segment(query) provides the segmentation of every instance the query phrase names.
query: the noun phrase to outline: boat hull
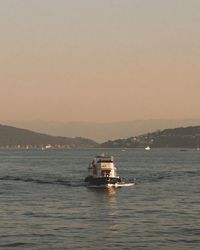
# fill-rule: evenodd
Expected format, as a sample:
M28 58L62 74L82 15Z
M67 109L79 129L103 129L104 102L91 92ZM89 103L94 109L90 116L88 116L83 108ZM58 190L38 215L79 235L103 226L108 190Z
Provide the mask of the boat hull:
M89 185L100 186L113 186L117 184L121 183L121 178L119 177L100 177L96 178L92 176L89 176L85 178L85 182Z
M128 187L133 186L136 184L134 183L124 183L120 182L122 183L108 184L97 185L91 184L86 185L91 188L115 188Z

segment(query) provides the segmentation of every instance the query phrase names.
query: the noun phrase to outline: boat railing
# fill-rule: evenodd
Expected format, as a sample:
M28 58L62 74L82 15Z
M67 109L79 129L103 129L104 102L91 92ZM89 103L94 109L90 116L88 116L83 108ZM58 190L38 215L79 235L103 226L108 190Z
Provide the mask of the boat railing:
M114 162L114 157L112 156L96 156L96 161L99 162Z

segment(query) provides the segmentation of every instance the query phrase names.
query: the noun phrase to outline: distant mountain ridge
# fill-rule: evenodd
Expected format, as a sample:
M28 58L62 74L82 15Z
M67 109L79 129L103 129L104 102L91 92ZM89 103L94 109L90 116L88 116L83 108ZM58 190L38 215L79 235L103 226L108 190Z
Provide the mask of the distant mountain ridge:
M56 136L58 135L66 137L77 137L89 138L96 141L100 143L104 142L108 140L114 140L120 138L127 138L133 136L137 136L142 134L147 133L153 132L159 129L161 130L169 128L182 127L194 126L200 123L200 117L195 119L184 119L180 120L172 119L161 119L139 120L118 122L102 123L80 122L60 122L36 120L30 121L3 121L2 123L12 126L27 129L41 133L49 134Z
M151 133L149 133L134 137L131 137L127 139L120 139L106 142L101 144L101 147L106 148L133 148L144 147L148 146L156 148L161 147L168 147L191 148L195 148L200 147L200 126L191 126L189 127L182 127L171 129L166 129L161 131L159 130L155 132Z
M152 147L170 147L191 148L200 147L200 126L196 126L182 127L160 130L150 133L146 133L138 136L134 136L124 139L109 140L105 142L100 144L92 140L80 137L70 138L69 137L55 136L39 133L25 129L23 129L5 125L0 125L0 147L3 148L92 148L96 147L107 148L132 148L145 147L148 145Z
M58 148L79 148L94 147L98 145L95 141L88 139L79 137L73 138L64 137L58 136L53 136L46 134L39 133L25 129L18 128L10 126L4 125L0 125L0 147L7 148L14 148L12 147L19 148L43 148L47 147Z

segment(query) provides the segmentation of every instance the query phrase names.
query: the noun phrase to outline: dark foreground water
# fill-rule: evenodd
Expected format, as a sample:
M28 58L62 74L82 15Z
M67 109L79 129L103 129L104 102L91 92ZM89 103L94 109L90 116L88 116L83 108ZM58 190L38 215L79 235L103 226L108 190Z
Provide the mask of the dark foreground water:
M178 149L154 149L148 152L141 149L130 149L123 152L119 149L109 150L92 149L88 150L74 150L64 151L48 150L44 151L34 150L0 150L0 249L25 249L36 250L40 249L57 250L68 249L105 250L110 249L121 250L125 249L180 250L200 250L200 151L192 150L182 151ZM119 174L128 179L136 178L136 185L132 187L105 190L85 187L83 180L87 173L88 164L95 155L104 152L112 154L115 158Z

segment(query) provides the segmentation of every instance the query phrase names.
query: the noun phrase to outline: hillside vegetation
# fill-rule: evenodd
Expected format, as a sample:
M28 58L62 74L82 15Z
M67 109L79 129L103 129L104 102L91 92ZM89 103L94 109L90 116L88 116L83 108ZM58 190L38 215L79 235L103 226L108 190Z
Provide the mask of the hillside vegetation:
M0 125L0 147L3 148L92 148L96 147L109 148L136 148L145 147L148 145L152 147L168 147L191 148L195 148L200 147L200 126L196 126L183 128L166 129L161 131L159 129L158 131L124 139L111 140L101 144L99 144L92 140L80 137L70 138L71 137L51 136L51 135L34 132L26 129L22 129L10 126Z
M0 125L0 147L3 148L14 148L12 147L21 148L27 147L30 148L46 147L63 148L74 148L93 147L97 146L97 143L89 139L81 138L82 137L70 138L66 137L54 136L39 133L28 130L4 125Z
M195 148L200 146L200 126L194 126L192 127L168 129L167 129L160 131L158 131L151 133L144 134L136 137L131 137L127 139L120 139L106 142L100 145L103 147L113 148L122 147L132 148L137 147L145 147L148 145L152 147L170 147L191 148Z

